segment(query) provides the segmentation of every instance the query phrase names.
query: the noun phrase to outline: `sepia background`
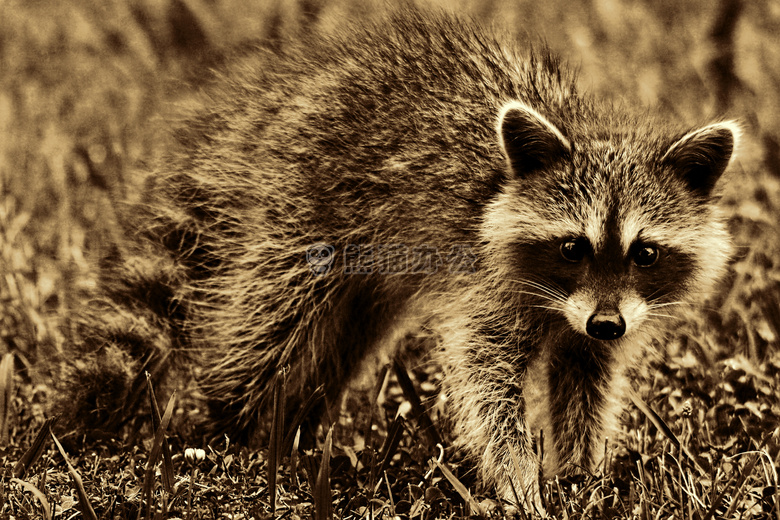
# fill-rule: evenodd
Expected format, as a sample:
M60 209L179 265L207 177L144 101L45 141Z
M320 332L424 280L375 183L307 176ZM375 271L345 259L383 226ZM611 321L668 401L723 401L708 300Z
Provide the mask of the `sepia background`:
M738 251L729 276L717 296L675 336L659 342L659 357L635 388L676 436L674 441L644 413L632 407L625 415L623 447L606 473L580 483L546 483L550 514L566 517L752 518L779 518L777 481L780 404L780 92L780 2L774 0L575 0L571 1L483 0L421 0L415 4L464 13L532 45L544 42L580 70L581 89L621 102L646 105L695 126L719 118L739 118L745 133L724 195ZM252 40L279 47L303 34L348 31L349 24L372 19L399 2L359 0L0 0L0 357L0 392L9 403L0 407L0 461L7 472L0 480L0 518L32 518L44 513L44 502L19 481L39 490L56 517L69 518L80 509L63 461L51 445L18 482L8 477L43 426L57 359L68 354L63 340L69 308L94 286L94 270L114 231L112 206L132 193L136 175L162 154L163 136L187 102L231 50ZM361 439L337 445L342 466L333 466L331 494L336 514L357 517L372 508L376 514L426 518L469 515L469 502L452 482L438 474L417 485L436 451L414 450L415 426L408 426L389 471L393 485L372 495L361 482ZM269 514L263 455L239 453L231 474L228 449L210 452L191 506L183 491L157 500L155 507L174 516L256 518ZM145 464L144 444L133 446L114 441L70 453L98 516L121 518L139 511L143 471L127 470ZM283 490L292 516L309 514L316 503L311 489L283 467ZM491 498L491 491L468 487L482 508L498 516L513 513ZM173 459L179 482L191 472L180 454ZM469 471L453 463L468 484Z

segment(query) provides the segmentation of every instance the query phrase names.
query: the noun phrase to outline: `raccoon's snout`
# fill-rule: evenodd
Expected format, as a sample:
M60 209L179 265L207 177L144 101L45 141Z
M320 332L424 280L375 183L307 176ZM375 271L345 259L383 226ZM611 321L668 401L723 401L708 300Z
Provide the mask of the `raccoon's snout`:
M624 319L621 314L609 314L597 312L590 316L586 324L586 332L592 337L599 340L611 340L619 338L626 332L626 324Z

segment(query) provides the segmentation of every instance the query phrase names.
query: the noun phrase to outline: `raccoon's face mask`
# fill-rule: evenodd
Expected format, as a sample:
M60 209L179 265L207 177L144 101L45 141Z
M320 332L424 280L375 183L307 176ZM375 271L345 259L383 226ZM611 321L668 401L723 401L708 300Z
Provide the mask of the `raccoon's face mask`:
M503 232L496 235L509 241L511 262L517 269L510 275L521 286L517 291L530 301L529 306L563 315L574 330L595 340L614 340L638 329L642 324L670 315L672 306L687 302L698 286L716 278L731 250L724 225L710 214L714 187L731 160L739 131L734 122L716 123L671 139L647 151L648 136L615 136L612 141L583 137L581 146L537 111L521 102L510 103L501 111L497 132L510 171L503 202L491 207L492 217L501 214Z

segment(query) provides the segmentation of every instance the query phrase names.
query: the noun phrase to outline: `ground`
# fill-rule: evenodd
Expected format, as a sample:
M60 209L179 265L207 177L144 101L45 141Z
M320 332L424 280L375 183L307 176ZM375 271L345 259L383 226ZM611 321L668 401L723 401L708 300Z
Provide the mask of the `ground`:
M315 451L238 449L227 440L211 445L193 445L177 432L199 411L183 395L165 414L169 394L159 395L162 420L178 426L155 436L148 428L84 444L75 436L58 450L46 426L57 359L67 355L68 310L94 283L94 268L113 232L112 199L132 189L134 173L159 156L160 133L202 80L205 68L218 66L225 50L253 38L276 46L305 32L339 30L346 21L368 19L387 7L385 2L353 0L0 0L0 412L0 518L129 518L264 518L273 514L268 479L275 481L275 512L284 516L437 518L475 515L525 517L524 513L495 499L491 489L479 489L469 469L449 450L440 450L407 401L419 396L439 435L446 436L446 420L438 416L436 372L412 370L414 392L402 395L392 369L384 390L350 393L333 436ZM581 86L601 95L666 111L693 125L721 117L738 117L745 129L738 160L729 175L724 199L738 251L719 293L669 338L659 338L657 357L635 383L637 398L624 414L622 435L598 474L543 482L544 509L555 518L780 518L778 477L780 398L780 74L780 5L770 0L697 0L485 1L419 2L464 12L528 41L543 41L581 69ZM170 457L158 456L163 438L170 445ZM275 456L281 461L276 472L266 462Z

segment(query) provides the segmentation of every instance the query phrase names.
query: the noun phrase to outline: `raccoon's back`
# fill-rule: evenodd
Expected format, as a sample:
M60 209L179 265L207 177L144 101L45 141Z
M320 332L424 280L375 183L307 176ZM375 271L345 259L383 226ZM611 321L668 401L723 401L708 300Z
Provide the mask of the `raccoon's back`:
M502 46L470 25L442 16L431 16L412 11L343 37L298 42L276 52L260 49L238 59L203 97L202 107L175 132L175 150L164 167L152 175L148 202L157 222L151 234L160 236L170 248L203 267L265 236L283 249L309 241L343 242L450 243L473 240L474 223L487 201L497 192L505 166L494 137L497 109L509 99L524 99L562 117L576 108L573 80L547 52L536 54ZM181 233L197 235L182 241Z

